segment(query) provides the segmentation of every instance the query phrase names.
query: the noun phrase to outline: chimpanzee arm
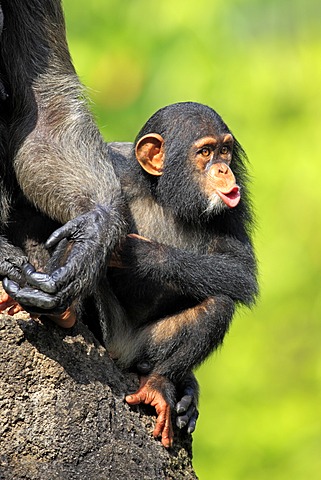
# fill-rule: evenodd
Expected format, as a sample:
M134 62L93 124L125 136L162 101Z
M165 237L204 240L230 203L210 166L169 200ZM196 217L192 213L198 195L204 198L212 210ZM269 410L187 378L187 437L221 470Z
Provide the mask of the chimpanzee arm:
M67 238L73 245L70 255L61 269L52 274L55 285L52 289L41 278L40 274L30 275L29 282L41 290L21 289L19 285L11 285L11 293L21 304L52 308L66 306L78 295L92 291L104 269L109 254L126 231L120 185L99 132L88 110L81 86L72 66L65 37L65 29L60 0L32 0L25 2L18 0L3 0L1 4L4 18L4 26L0 48L2 72L9 88L7 124L11 125L9 158L13 164L17 180L24 194L30 202L51 218L67 224L54 238ZM42 289L51 291L51 298L41 294ZM49 245L55 245L54 239Z
M124 252L125 263L133 268L133 274L141 279L147 279L161 285L166 285L180 293L201 300L217 294L227 295L237 302L251 304L254 300L257 293L256 270L255 258L250 242L244 243L232 237L222 237L217 240L214 253L208 254L200 254L151 241L145 241L131 234Z

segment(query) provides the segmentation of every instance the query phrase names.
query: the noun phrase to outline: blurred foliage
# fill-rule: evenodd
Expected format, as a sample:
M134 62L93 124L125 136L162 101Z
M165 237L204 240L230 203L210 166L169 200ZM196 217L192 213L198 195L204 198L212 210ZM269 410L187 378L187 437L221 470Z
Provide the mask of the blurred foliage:
M96 117L107 140L133 140L140 127L157 108L173 102L191 100L211 105L223 116L247 151L252 165L252 189L257 215L256 249L260 264L261 296L257 307L251 311L243 310L236 317L223 349L211 357L198 371L201 388L200 418L194 438L195 467L201 480L266 480L312 480L320 478L321 467L320 388L321 373L320 336L321 293L320 284L321 256L321 199L319 182L321 174L321 35L321 3L317 0L161 0L76 0L64 0L69 42L78 73L89 91Z

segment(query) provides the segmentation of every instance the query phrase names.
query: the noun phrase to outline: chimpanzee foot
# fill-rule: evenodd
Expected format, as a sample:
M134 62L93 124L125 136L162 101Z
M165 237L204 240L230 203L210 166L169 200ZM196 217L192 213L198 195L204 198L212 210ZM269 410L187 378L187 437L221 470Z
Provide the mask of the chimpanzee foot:
M173 431L171 419L171 408L170 404L166 399L164 394L157 388L156 390L156 384L160 383L164 383L164 381L155 381L155 376L151 377L141 377L140 382L140 388L134 393L126 396L125 400L130 405L134 405L142 403L147 405L151 405L155 408L157 416L156 423L153 433L155 438L161 436L161 441L164 447L168 448L173 445ZM165 385L160 385L162 390Z

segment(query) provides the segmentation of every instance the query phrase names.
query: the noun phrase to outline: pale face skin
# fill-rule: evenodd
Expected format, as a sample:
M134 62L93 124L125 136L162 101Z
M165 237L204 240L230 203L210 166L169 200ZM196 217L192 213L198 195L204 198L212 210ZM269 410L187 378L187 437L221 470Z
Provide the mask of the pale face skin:
M192 148L192 156L195 160L196 169L199 174L199 181L203 192L205 193L209 200L207 212L216 211L218 212L227 207L234 208L240 202L240 189L236 183L234 175L229 165L230 165L232 158L234 140L231 134L227 134L215 137L211 136L202 138L195 143Z

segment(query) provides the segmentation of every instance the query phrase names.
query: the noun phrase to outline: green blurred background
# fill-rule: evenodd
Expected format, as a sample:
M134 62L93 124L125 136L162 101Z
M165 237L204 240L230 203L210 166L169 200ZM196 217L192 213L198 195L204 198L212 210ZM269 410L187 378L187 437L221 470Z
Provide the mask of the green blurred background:
M321 2L317 0L114 0L64 0L70 47L77 70L84 84L88 86L94 113L106 139L131 141L147 118L158 108L173 102L191 100L211 105L221 114L244 147L251 159L252 189L258 224L255 241L260 267L261 297L254 311L243 310L238 313L222 350L212 356L198 371L201 388L200 417L194 439L194 465L201 480L320 479L321 475L320 381L321 377L320 332L321 296L320 281L321 259L321 182Z

